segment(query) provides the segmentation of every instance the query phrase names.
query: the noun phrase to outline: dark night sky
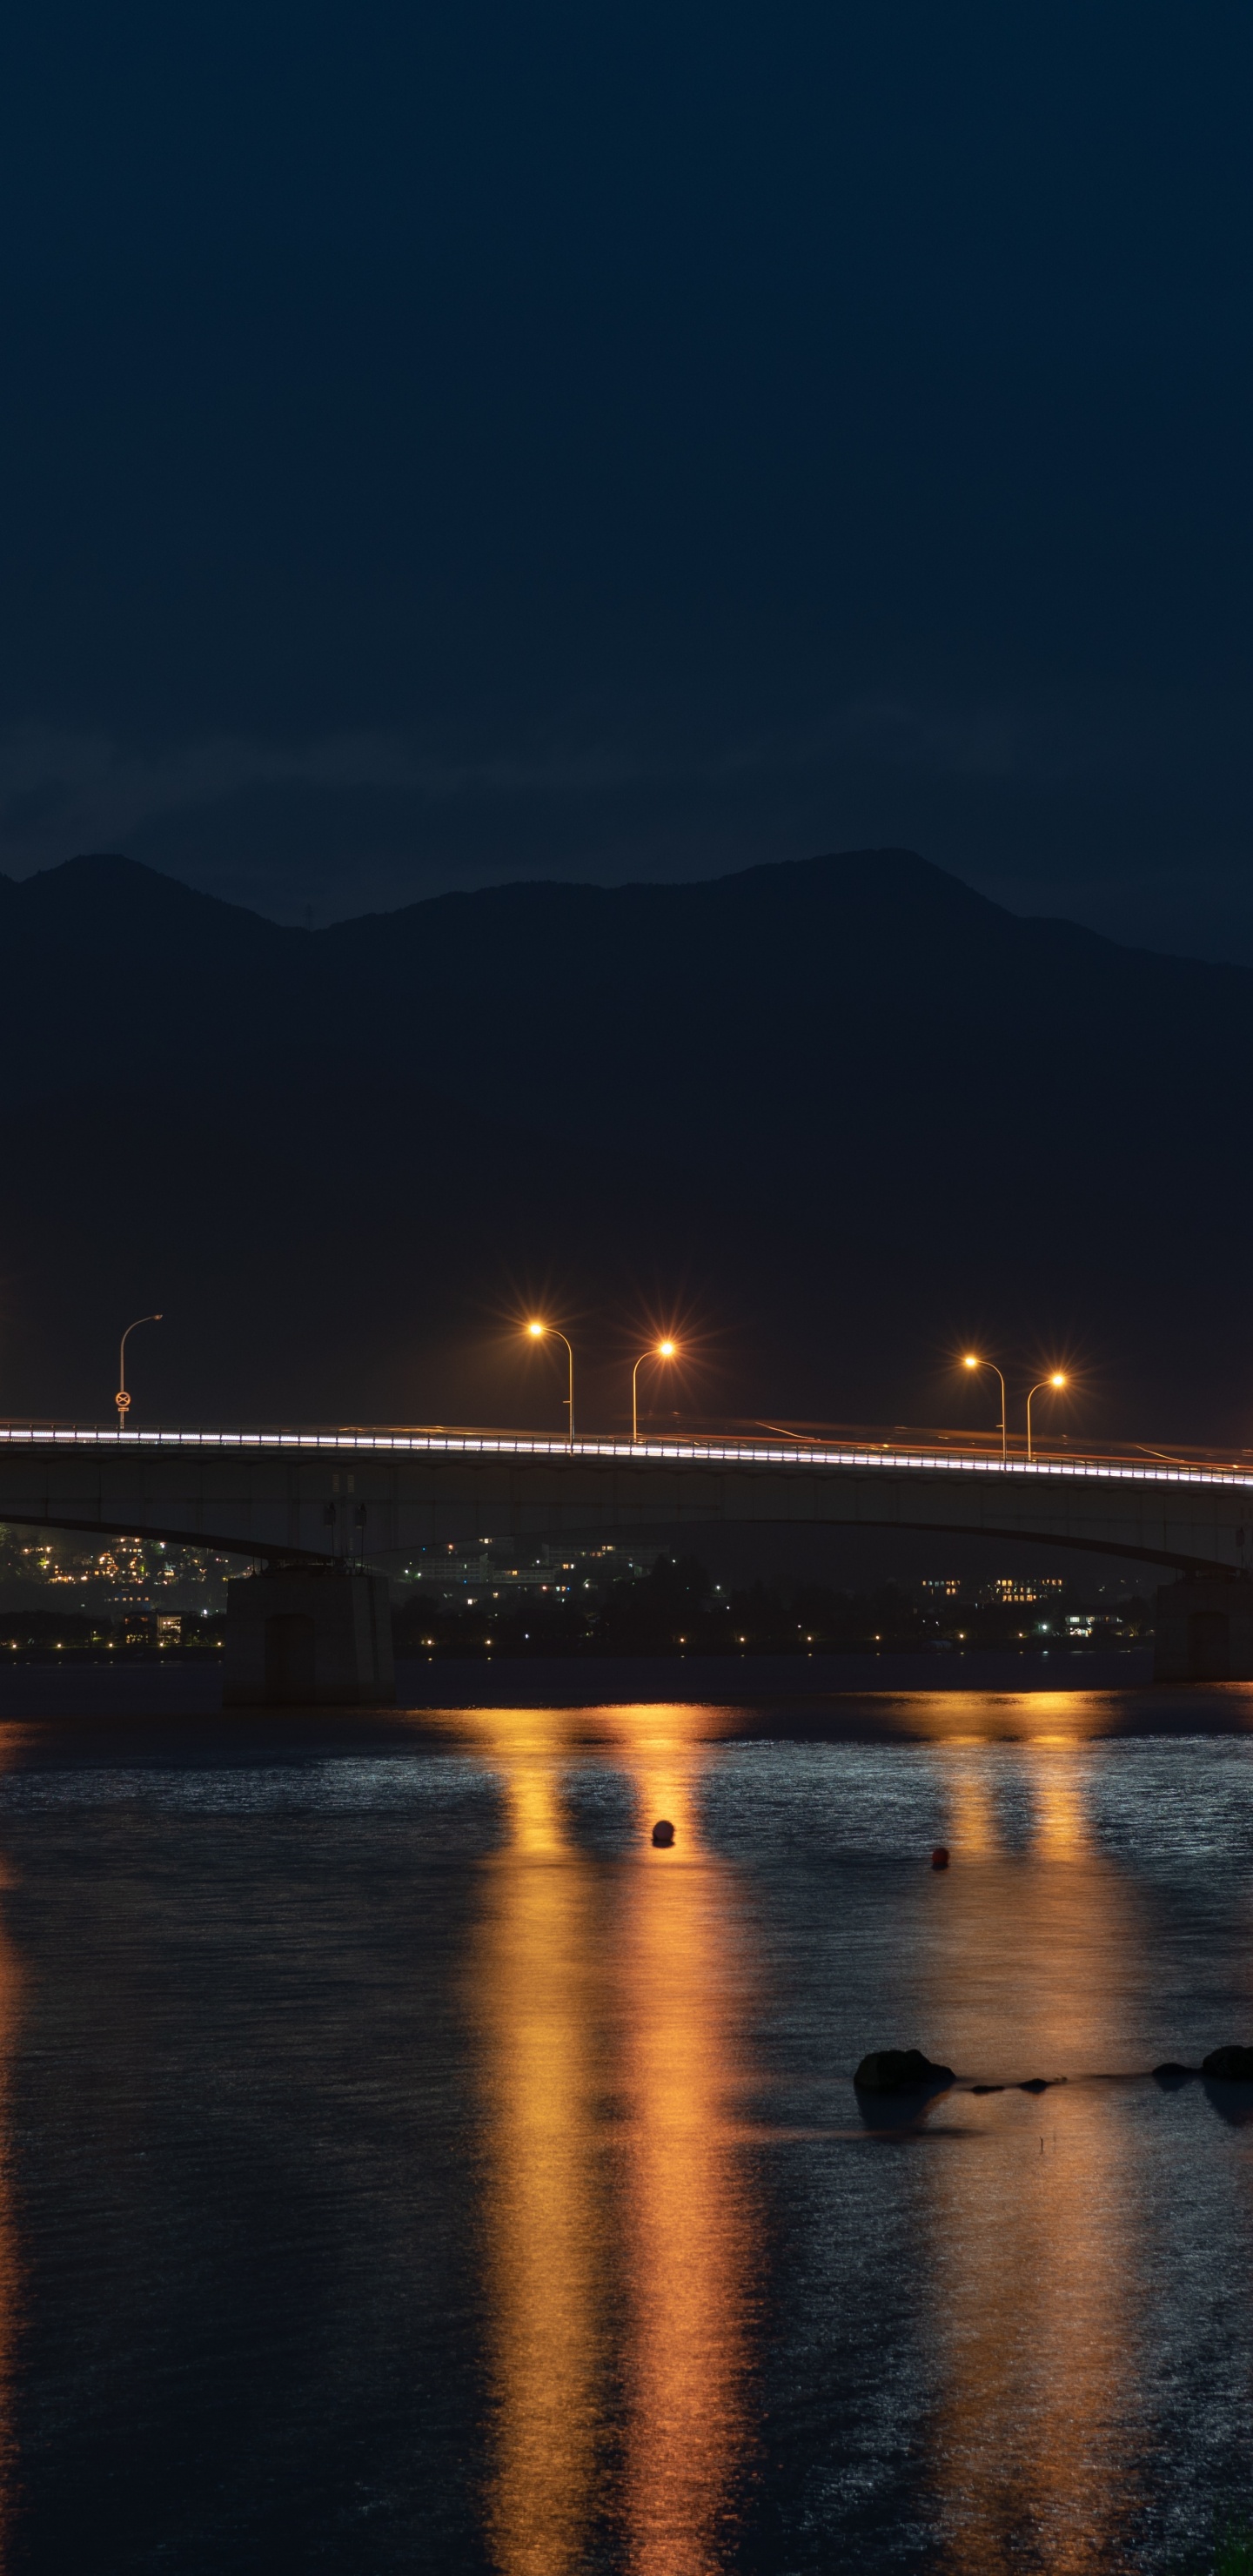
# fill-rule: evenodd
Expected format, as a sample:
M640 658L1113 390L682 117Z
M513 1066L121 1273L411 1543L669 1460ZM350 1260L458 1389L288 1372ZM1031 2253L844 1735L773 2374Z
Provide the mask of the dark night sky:
M511 876L687 877L849 845L909 844L1018 908L1067 913L1123 937L1253 962L1253 750L1249 738L1251 15L1236 5L814 5L455 5L26 0L0 36L0 176L4 343L0 867L21 876L83 849L115 848L286 919L327 918Z

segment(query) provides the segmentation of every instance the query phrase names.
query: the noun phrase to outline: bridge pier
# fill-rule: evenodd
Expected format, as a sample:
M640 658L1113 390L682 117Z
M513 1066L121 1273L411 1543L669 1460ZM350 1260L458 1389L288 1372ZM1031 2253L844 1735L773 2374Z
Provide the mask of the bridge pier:
M1157 1591L1154 1666L1154 1681L1253 1680L1253 1575L1188 1576Z
M390 1705L396 1699L388 1583L384 1577L351 1572L338 1563L236 1578L227 1587L227 1628L223 1705L228 1706L339 1706Z

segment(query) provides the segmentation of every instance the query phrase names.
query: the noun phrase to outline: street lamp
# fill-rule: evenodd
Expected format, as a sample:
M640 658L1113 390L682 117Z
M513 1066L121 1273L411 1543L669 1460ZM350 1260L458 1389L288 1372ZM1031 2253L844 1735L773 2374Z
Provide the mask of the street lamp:
M164 1317L159 1313L138 1320L127 1327L121 1338L119 1357L119 1388L115 1399L118 1412L118 1436L122 1438L125 1428L125 1417L132 1401L125 1388L124 1365L125 1344L131 1332L147 1321L160 1321Z
M996 1364L979 1355L969 1354L963 1358L963 1367L972 1372L984 1367L991 1368L1000 1380L1002 1402L1001 1410L1002 1453L1004 1459L1007 1454L1006 1401L1005 1381L1003 1374Z
M1045 1380L1040 1382L1029 1391L1026 1404L1027 1446L1027 1457L1029 1461L1032 1457L1031 1402L1034 1394L1048 1388L1059 1390L1067 1384L1066 1375L1061 1372L1053 1372Z
M568 1339L560 1329L541 1321L532 1320L525 1328L527 1337L537 1341L550 1336L563 1342L568 1352L569 1373L567 1402L569 1423L569 1443L573 1447L574 1431L573 1390L573 1356L572 1347Z
M668 1361L677 1355L677 1345L673 1340L664 1339L637 1358L632 1375L632 1445L638 1445L638 1413L637 1388L638 1370L646 1358L656 1357Z

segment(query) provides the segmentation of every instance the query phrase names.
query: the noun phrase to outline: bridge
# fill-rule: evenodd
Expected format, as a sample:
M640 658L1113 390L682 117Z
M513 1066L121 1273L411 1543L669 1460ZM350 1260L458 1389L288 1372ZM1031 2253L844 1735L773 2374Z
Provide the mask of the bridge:
M208 1546L254 1557L264 1570L263 1584L232 1589L259 1616L264 1598L314 1600L326 1609L273 1612L288 1622L349 1617L349 1595L308 1580L438 1544L494 1537L624 1537L734 1525L869 1527L1012 1539L1159 1564L1193 1580L1189 1617L1232 1619L1230 1579L1253 1572L1253 1462L1196 1456L1017 1454L925 1436L909 1445L886 1440L549 1438L515 1433L399 1428L137 1429L13 1422L0 1427L0 1520ZM358 1629L370 1598L377 1628L379 1580L351 1608ZM1225 1669L1243 1669L1244 1649L1227 1646ZM1194 1586L1222 1584L1216 1608Z

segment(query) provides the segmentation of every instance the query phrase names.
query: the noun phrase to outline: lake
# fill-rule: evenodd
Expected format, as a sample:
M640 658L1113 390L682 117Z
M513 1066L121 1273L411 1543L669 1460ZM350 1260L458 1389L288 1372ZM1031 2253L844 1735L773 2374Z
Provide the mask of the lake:
M4 2570L123 2572L494 2570L501 2576L713 2576L713 2571L1162 2569L1208 2537L1216 2509L1253 2498L1253 2088L1154 2081L1154 2066L1253 2038L1253 1689L944 1689L226 1717L212 1709L206 1676L7 1673L0 1711L0 2475ZM850 2081L865 2051L918 2044L958 2079L904 2120Z

